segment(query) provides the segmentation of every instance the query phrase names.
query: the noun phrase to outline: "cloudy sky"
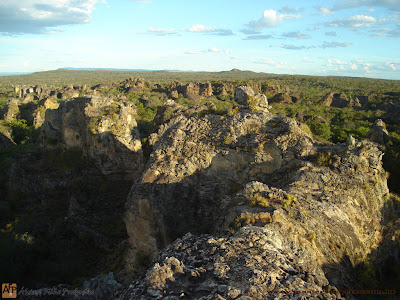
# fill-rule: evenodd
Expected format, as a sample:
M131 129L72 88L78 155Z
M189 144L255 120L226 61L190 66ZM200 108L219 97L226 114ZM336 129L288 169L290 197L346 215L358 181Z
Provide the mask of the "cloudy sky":
M311 0L307 1L291 0L283 1L251 0L26 0L0 0L0 72L28 72L50 70L64 67L146 69L156 70L169 69L207 71L220 71L235 68L260 72L291 74L357 76L393 79L400 79L400 0Z

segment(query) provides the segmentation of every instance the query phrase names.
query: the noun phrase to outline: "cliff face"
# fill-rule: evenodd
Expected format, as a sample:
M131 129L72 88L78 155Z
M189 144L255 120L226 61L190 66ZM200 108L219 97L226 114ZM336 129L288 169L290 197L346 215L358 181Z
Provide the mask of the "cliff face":
M241 109L222 115L195 113L181 113L173 117L151 136L154 150L139 182L133 186L128 198L125 219L132 249L128 257L128 265L134 270L138 257L154 258L167 244L189 232L196 234L209 233L219 236L232 236L223 238L218 247L225 243L227 251L239 257L244 250L230 244L243 238L244 232L254 232L264 237L273 234L280 244L288 243L296 249L302 249L299 260L311 257L317 267L312 267L315 276L320 276L323 268L329 281L320 281L319 288L328 288L328 283L342 288L355 286L351 276L351 269L358 261L363 260L380 241L380 224L384 198L389 192L381 160L383 155L374 143L356 140L350 136L346 144L339 144L332 146L317 146L312 139L295 120L284 117L277 117L260 107L253 113L246 106ZM148 272L145 281L134 283L141 286L158 289L158 293L174 293L176 285L181 286L178 279L174 282L153 280L154 274L165 272L173 279L175 275L186 277L197 254L191 252L182 262L175 255L173 248L179 252L179 241L158 256L156 265ZM199 278L215 278L215 270L219 255L214 251L215 245L205 241L212 238L208 236L199 238L211 262L202 260L195 263L195 267L205 269L203 273L199 271ZM255 296L251 285L238 285L233 279L239 271L229 265L223 271L228 281L224 296L232 289L240 289L240 294ZM196 239L192 237L183 239L186 248L195 247ZM263 283L265 289L281 288L267 279ZM201 279L194 278L194 291L202 286ZM276 266L275 258L266 256L266 262ZM259 267L253 262L249 268L256 273ZM248 238L248 243L255 243L261 236L254 239ZM185 109L169 103L176 111ZM293 262L294 269L303 267ZM175 270L171 274L167 272L163 268ZM179 260L170 261L167 257L175 257ZM136 295L134 289L127 294ZM246 265L244 257L241 265Z
M136 109L132 103L108 97L93 96L86 98L76 98L69 101L63 101L57 109L47 109L45 117L45 121L42 127L42 131L47 147L61 146L68 149L73 148L77 148L94 160L97 168L105 175L123 176L125 179L130 178L138 177L142 170L143 166L143 158L140 139L136 121L134 117Z

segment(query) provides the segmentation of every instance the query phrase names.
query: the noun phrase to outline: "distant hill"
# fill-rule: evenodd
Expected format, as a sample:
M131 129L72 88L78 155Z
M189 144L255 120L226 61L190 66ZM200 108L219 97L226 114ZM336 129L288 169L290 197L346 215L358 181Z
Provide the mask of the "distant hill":
M33 72L0 72L0 76L8 76L23 75L30 74Z
M57 70L69 70L88 71L109 71L128 72L157 72L161 71L170 72L196 72L194 71L188 70L190 71L178 70L158 70L138 69L129 69L109 68L81 68L63 67L65 68L60 68Z

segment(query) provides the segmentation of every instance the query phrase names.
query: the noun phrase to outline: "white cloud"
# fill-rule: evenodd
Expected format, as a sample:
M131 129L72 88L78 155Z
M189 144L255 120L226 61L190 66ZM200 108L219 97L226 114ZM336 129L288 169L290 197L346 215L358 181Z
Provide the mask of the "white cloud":
M211 27L206 26L201 24L195 24L188 28L187 31L196 33L206 33L221 36L230 36L235 34L229 29L215 29ZM186 31L185 29L182 29L182 31Z
M327 62L326 67L328 67L334 70L335 71L344 71L350 73L348 74L352 74L352 72L356 72L356 74L364 75L369 74L372 72L370 70L371 64L356 58L356 59L353 60L348 62L335 59L328 59L328 64Z
M352 63L350 63L350 66L352 70L357 70L358 68L356 64Z
M300 9L292 8L286 5L287 6L285 6L278 10L278 12L285 14L295 14L304 12L304 8L302 6Z
M400 24L395 28L387 28L389 27L381 28L377 28L371 35L375 37L400 37Z
M333 42L323 42L323 45L322 43L321 48L325 49L326 48L336 48L341 47L345 48L353 46L351 45L353 44L349 43Z
M243 39L246 40L264 40L273 38L272 35L267 35L258 34L254 35L250 35Z
M92 13L97 3L105 3L105 0L64 0L60 1L46 0L17 0L19 1L2 0L0 3L0 32L11 34L20 34L31 33L36 34L49 32L54 33L58 32L54 28L62 25L79 24L90 22Z
M151 34L155 35L160 36L174 35L178 33L172 28L168 29L161 28L157 28L149 27L146 31L138 32L140 34Z
M282 37L290 38L303 39L307 39L311 38L311 36L306 34L303 34L299 32L287 32L289 33L282 34Z
M232 54L233 52L234 51L230 49L222 50L221 49L214 47L212 47L208 49L207 52L212 53L219 53Z
M267 60L269 59L265 60L260 59L258 60L253 60L253 63L262 64L273 65L274 67L277 63L273 60Z
M333 27L355 28L365 28L370 27L374 24L378 22L379 21L375 18L371 16L363 15L356 15L348 18L336 19L325 24L328 26Z
M188 29L188 31L193 32L203 32L201 33L208 32L212 32L216 30L214 28L205 26L201 24L197 24L192 26Z
M299 45L285 44L281 44L280 47L284 49L291 50L302 50L306 49L315 48L312 46L308 47L308 46Z
M311 63L311 62L307 57L303 57L302 60L303 61L307 63Z
M363 7L384 7L393 10L399 11L400 9L400 1L396 0L337 0L333 8L333 9L337 10L354 8Z
M264 10L263 16L258 20L249 22L247 26L254 30L259 30L265 28L269 28L274 27L278 24L282 23L284 19L289 19L300 18L300 16L299 15L279 14L274 10L272 9L268 9L270 10Z
M335 31L331 31L329 32L325 32L326 37L327 36L331 36L336 37L336 35L337 35Z
M292 71L296 69L291 65L287 64L289 63L285 61L276 61L269 59L256 59L258 60L253 60L252 63L257 64L267 65L273 67L273 69L278 70L285 70Z
M320 14L324 16L327 15L334 14L331 10L330 8L326 7L318 6L320 7L316 7L316 8L320 13Z
M215 47L212 47L208 49L208 52L217 53L221 52L220 51L219 49Z
M0 68L4 68L8 67L8 65L0 65Z
M192 55L197 54L199 53L195 50L191 49L187 51L186 50L185 54L189 54Z

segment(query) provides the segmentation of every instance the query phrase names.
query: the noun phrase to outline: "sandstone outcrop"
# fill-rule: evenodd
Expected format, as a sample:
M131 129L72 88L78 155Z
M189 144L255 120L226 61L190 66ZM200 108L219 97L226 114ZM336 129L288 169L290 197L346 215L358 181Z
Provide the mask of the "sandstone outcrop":
M188 83L183 89L185 97L189 97L195 95L207 97L209 97L213 95L213 91L211 83Z
M314 144L312 137L300 129L299 124L291 118L277 117L265 110L251 111L248 104L234 113L219 116L211 113L203 115L184 113L185 108L175 107L173 112L182 111L168 119L150 139L153 146L153 152L141 178L132 188L127 202L125 220L132 250L127 256L128 267L134 270L139 257L155 258L165 246L188 232L195 234L211 233L219 237L237 233L238 240L242 230L251 230L247 226L257 226L259 231L267 230L284 237L297 249L303 249L302 258L311 257L319 268L324 270L327 281L315 288L323 289L330 284L342 288L357 286L350 274L353 267L369 253L380 241L380 219L385 197L388 193L385 173L381 164L382 154L374 143L349 138L347 144L319 147ZM154 295L160 296L176 290L171 282L175 276L186 276L185 266L188 262L172 254L169 247L145 279L138 283L138 287L146 286L157 290ZM236 97L242 104L251 91L240 86ZM159 278L158 274L169 274L166 280L157 279L155 286L149 278ZM235 277L235 270L225 269L228 278ZM178 274L170 274L169 268L175 270L179 267L184 269ZM199 262L195 267L207 269L207 262ZM175 257L178 261L165 260L166 255ZM202 288L200 281L190 293ZM250 294L250 288L239 291ZM266 289L276 287L268 284Z
M386 129L386 125L381 119L377 119L374 123L370 130L367 134L367 138L372 141L381 144L385 144L389 142L389 135L387 130Z
M19 109L20 101L17 99L13 98L8 100L3 110L3 114L2 118L6 121L9 121L16 120L18 116L20 111Z
M58 109L50 109L46 110L45 121L42 127L43 137L51 147L52 143L65 148L76 148L80 149L89 157L95 161L97 167L103 174L108 175L112 174L116 175L132 177L139 176L142 170L143 164L142 150L136 121L134 117L136 109L132 103L112 98L93 96L88 98L78 98L68 101L62 101Z
M133 77L131 78L130 78L121 83L121 85L125 90L128 93L137 92L141 92L145 89L147 89L150 87L150 83L144 79L142 78L137 78ZM103 87L98 87L101 88Z
M47 109L56 109L59 107L59 103L53 99L49 98L49 99L42 99L36 107L32 115L33 119L33 125L35 129L36 129L40 128L43 124L45 120L45 113Z
M291 97L286 93L279 93L275 95L273 96L275 97L270 98L270 103L274 103L289 104L293 104L293 101Z
M353 99L352 97L348 98L346 94L342 93L338 93L330 92L321 102L322 104L329 107L336 107L340 108L349 107L360 107L362 106L359 99L357 97Z

